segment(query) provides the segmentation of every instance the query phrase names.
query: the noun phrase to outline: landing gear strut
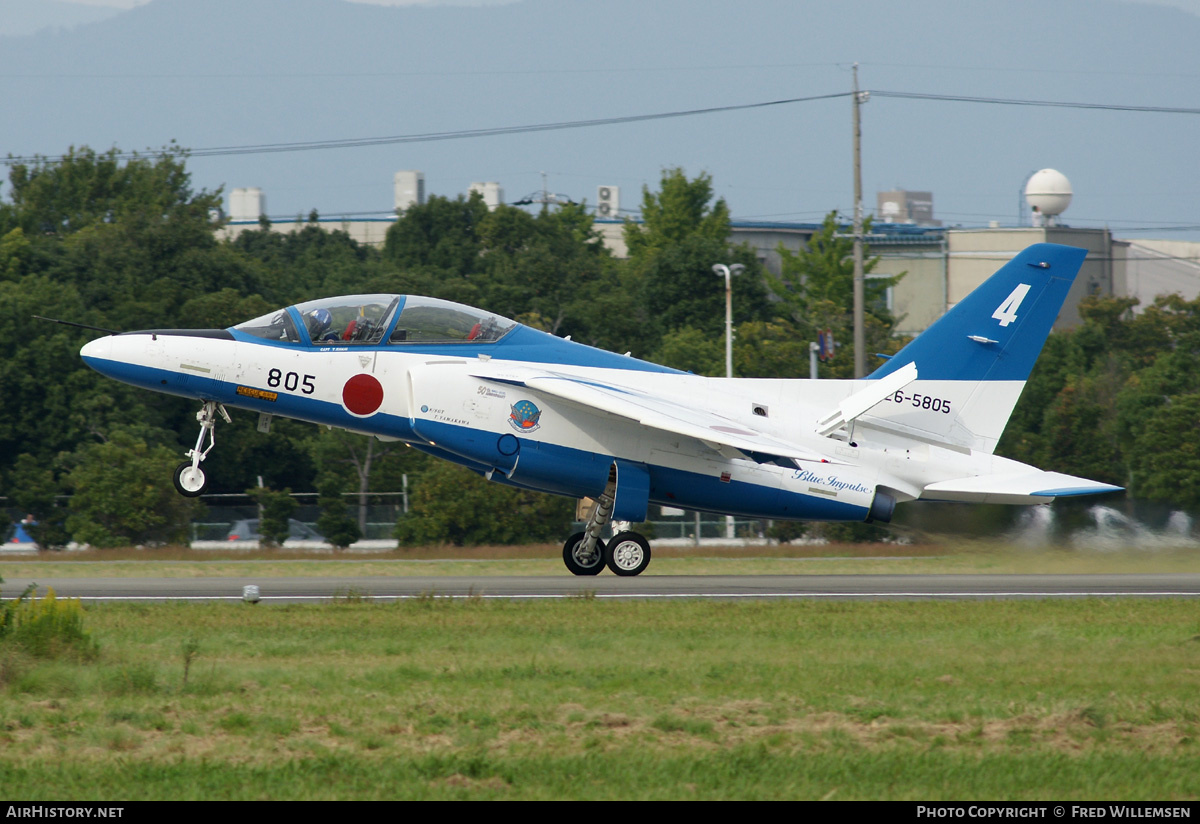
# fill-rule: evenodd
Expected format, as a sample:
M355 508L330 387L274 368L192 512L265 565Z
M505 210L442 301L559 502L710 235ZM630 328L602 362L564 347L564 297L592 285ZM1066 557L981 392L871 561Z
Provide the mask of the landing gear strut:
M616 498L616 473L614 467L604 492L598 499L589 517L584 531L572 535L564 544L563 555L565 565L574 575L596 575L606 566L618 576L636 576L646 569L650 561L651 553L648 541L637 532L623 531L614 536L606 545L600 538L600 534L611 519Z
M614 501L615 483L610 481L604 493L598 498L584 531L571 536L564 545L563 556L567 568L575 575L596 575L605 567L605 544L600 538L601 532L610 519Z
M215 418L218 413L229 424L231 420L224 406L214 401L206 401L196 416L201 428L195 447L186 452L190 460L180 465L175 471L173 480L175 487L180 494L189 497L200 496L206 485L206 477L199 465L207 456L215 444ZM207 433L208 446L201 451Z
M572 535L564 544L563 555L564 562L567 567L574 575L585 576L597 575L604 567L604 542L596 538L588 549L587 532L580 532Z

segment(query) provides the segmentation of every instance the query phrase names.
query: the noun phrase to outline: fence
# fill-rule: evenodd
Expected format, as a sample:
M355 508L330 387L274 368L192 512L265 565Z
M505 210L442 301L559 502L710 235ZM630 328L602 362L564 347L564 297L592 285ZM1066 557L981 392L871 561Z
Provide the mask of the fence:
M733 537L740 542L759 539L765 534L767 523L760 520L737 519L730 521L723 517L673 509L667 515L654 506L651 513L660 515L660 519L649 521L647 532L652 539L695 544ZM191 524L190 540L207 542L244 539L258 532L259 507L244 493L202 495L199 499L204 507ZM407 512L407 491L367 493L363 516L365 522L363 540L392 540L397 520ZM291 517L290 538L319 542L324 540L315 526L320 514L317 493L290 493L298 504ZM8 540L14 528L13 524L25 514L13 508L8 500L0 496L0 512L8 515L7 520L0 515L0 540ZM360 513L360 496L356 493L343 493L350 517L358 519ZM583 530L584 523L576 522L573 531Z
M257 522L260 516L259 507L245 494L214 494L199 496L206 510L192 522L191 541L235 540L257 532ZM356 493L342 493L348 506L347 514L364 526L362 539L371 540L392 539L397 519L407 511L407 492L367 493L365 505L360 505L360 495ZM291 497L299 503L291 518L290 537L318 541L324 540L315 527L320 514L317 493L292 493Z

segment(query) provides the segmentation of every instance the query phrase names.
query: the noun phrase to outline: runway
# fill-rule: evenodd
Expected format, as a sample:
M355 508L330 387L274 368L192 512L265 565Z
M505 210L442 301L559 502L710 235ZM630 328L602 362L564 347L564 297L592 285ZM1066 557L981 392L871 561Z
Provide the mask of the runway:
M242 601L245 586L257 586L260 600L269 603L295 603L350 599L392 600L437 597L462 598L545 599L580 597L635 599L690 598L729 599L953 600L988 599L1111 597L1200 597L1200 573L1177 574L995 575L969 574L919 575L745 575L677 576L648 574L624 579L604 572L596 577L552 576L387 576L327 577L43 578L37 579L39 595L51 586L59 597L78 598L86 602L119 601ZM32 580L13 578L0 585L0 598L17 597Z

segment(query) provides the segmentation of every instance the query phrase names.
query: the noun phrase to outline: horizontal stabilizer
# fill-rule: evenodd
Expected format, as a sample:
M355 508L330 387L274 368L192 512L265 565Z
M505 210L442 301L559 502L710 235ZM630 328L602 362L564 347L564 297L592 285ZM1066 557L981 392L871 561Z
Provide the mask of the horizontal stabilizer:
M825 437L847 425L896 392L917 379L918 371L915 363L910 362L900 369L876 381L871 382L839 403L838 408L817 423L817 433Z
M922 500L931 500L982 503L1024 504L1047 503L1057 497L1069 497L1121 491L1121 487L1060 473L1031 470L1008 474L978 476L928 484L920 496Z

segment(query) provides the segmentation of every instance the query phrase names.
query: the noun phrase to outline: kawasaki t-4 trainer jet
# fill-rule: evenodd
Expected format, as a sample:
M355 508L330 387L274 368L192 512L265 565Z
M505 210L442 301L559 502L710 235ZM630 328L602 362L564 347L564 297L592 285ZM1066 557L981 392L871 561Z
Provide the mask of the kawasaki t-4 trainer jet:
M650 563L650 545L638 532L621 531L605 543L601 534L610 521L642 522L651 503L751 518L888 522L897 503L919 500L1029 504L1120 489L1110 485L1039 469L992 454L1086 253L1081 249L1041 243L1023 251L865 380L724 379L703 377L561 339L480 309L425 297L379 294L333 297L290 306L224 330L151 330L111 335L86 344L80 354L98 372L133 385L201 400L199 436L174 478L182 495L199 495L206 485L202 463L213 447L215 420L231 407L338 427L410 445L512 486L596 501L584 530L567 538L562 557L572 574L593 575L606 566L618 575L638 575Z

